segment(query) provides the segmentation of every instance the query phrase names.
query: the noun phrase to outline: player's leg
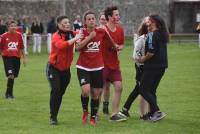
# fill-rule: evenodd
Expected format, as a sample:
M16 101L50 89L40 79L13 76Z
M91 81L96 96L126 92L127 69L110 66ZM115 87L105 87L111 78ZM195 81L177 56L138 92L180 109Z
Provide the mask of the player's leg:
M114 86L114 94L112 100L112 114L110 118L111 121L125 121L126 119L126 117L122 114L121 113L120 111L119 113L119 106L121 98L122 92L122 81L121 72L118 68L117 70L112 70L111 76L111 80Z
M88 105L89 101L90 89L90 83L89 72L81 69L77 69L77 74L79 81L79 83L81 87L81 102L83 111L82 118L82 122L83 124L87 123L88 115Z
M42 38L41 34L38 34L38 53L41 53L41 46Z
M37 43L37 34L33 33L33 53L36 53Z
M7 57L3 56L3 60L5 72L7 77L7 86L5 96L7 99L12 98L14 98L13 93L14 78L14 65L12 57Z
M109 105L110 91L110 82L105 82L103 89L103 99L104 97L103 106L103 113L105 114L109 114Z
M59 71L52 66L53 65L48 64L47 67L47 78L49 83L50 89L50 124L52 125L56 125L57 123L57 118L59 107L59 102L60 88L61 84L60 86L60 76Z
M90 73L91 75L90 74L91 78L91 88L92 86L91 91L91 114L90 123L91 125L95 125L96 124L96 120L97 114L99 107L99 98L102 91L103 85L103 70L99 70L97 71L93 71Z

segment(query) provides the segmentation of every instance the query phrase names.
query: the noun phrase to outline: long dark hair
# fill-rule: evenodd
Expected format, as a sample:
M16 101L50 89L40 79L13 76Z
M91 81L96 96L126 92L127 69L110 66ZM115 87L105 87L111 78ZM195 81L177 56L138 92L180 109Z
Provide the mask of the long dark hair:
M158 29L160 33L163 38L164 41L169 42L169 33L166 25L164 20L158 15L157 14L154 14L149 16L150 17L150 21L151 21L155 22L156 26Z
M148 18L144 18L138 29L138 36L140 36L144 34L147 34L148 32L148 28L146 24L146 19Z

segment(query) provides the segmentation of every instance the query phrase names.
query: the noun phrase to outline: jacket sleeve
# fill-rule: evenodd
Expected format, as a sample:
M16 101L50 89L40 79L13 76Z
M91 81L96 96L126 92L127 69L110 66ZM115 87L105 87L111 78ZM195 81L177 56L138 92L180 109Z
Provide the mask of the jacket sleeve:
M59 35L56 34L54 36L53 34L52 41L52 46L53 44L56 48L61 49L63 49L69 47L70 45L68 42L68 41L63 40L64 36L62 39Z

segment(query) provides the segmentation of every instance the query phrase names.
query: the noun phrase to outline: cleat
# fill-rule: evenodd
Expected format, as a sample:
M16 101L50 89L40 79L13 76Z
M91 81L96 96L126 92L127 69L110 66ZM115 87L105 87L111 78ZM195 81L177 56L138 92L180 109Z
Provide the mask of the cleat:
M95 124L96 126L96 122L95 118L91 118L90 121L90 125L94 126Z
M84 111L82 117L82 123L85 124L87 123L88 117L88 112L86 111Z
M55 118L56 119L50 118L50 125L57 125L58 123L57 119Z

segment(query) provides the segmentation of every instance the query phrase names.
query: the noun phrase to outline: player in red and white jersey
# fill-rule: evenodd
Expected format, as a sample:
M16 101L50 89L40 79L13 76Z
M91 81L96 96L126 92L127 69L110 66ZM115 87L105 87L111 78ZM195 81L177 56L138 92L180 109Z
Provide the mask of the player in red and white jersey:
M82 31L84 35L83 39L76 48L80 51L80 54L77 63L76 68L77 66L77 73L82 92L81 95L81 99L83 111L82 121L83 123L87 123L88 113L88 108L89 96L91 93L91 113L90 122L91 126L96 124L96 120L95 120L99 105L99 95L103 87L103 72L104 64L102 54L102 41L104 40L108 40L115 50L117 47L108 34L104 29L100 28L96 28L96 18L94 13L90 11L89 11L85 13L84 18L85 23L86 27Z
M105 65L103 78L104 80L104 88L105 92L110 92L105 90L109 90L110 86L110 84L111 82L114 86L115 90L112 103L112 114L110 118L110 120L115 121L122 121L126 120L125 116L121 115L121 114L119 111L119 106L121 98L122 90L122 80L120 66L119 58L118 57L121 50L123 49L124 45L124 31L122 26L119 21L120 21L120 17L118 8L115 6L110 6L112 7L107 7L104 12L107 22L106 26L106 30L112 38L117 45L119 46L117 50L112 48L109 44L109 42L105 41L104 42L103 54L104 64ZM104 102L104 107L103 109L107 108L107 113L108 111L108 103Z
M5 72L8 79L7 80L7 89L5 95L6 98L8 99L12 99L14 98L13 94L13 90L14 80L18 76L20 68L20 58L23 57L23 62L25 66L26 62L24 52L24 47L23 43L22 34L16 32L16 23L15 21L11 21L8 25L8 32L7 32L2 35L1 36L0 48L0 52L2 56L4 65Z
M70 29L70 25L69 20L67 16L59 16L57 19L57 25L58 31L53 34L52 38L52 42L51 51L49 57L46 71L47 75L47 77L50 87L51 90L50 95L50 124L53 125L57 125L57 117L62 100L62 98L70 81L71 77L70 68L72 61L73 57L74 43L82 37L82 34L78 34L75 36L73 32Z

